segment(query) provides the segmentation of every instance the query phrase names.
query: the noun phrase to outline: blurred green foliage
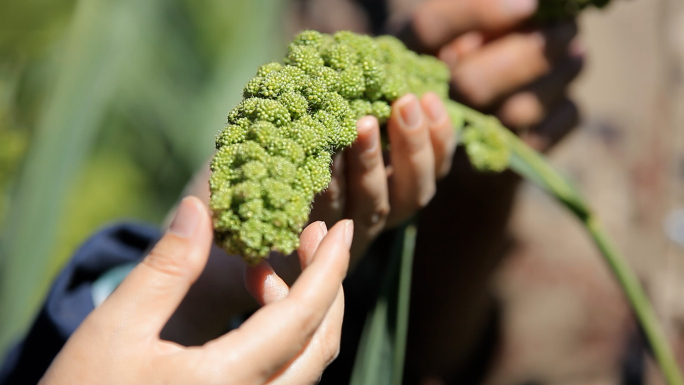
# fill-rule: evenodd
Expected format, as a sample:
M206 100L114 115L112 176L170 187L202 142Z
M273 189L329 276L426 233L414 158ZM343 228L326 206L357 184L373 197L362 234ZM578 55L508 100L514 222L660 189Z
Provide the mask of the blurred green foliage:
M0 231L0 345L2 351L28 325L54 274L85 238L107 222L127 217L159 224L194 171L207 162L213 150L213 138L224 125L226 112L239 101L241 89L259 65L282 56L281 48L290 37L283 36L280 16L283 3L269 0L88 0L25 0L0 4L0 217L3 221Z

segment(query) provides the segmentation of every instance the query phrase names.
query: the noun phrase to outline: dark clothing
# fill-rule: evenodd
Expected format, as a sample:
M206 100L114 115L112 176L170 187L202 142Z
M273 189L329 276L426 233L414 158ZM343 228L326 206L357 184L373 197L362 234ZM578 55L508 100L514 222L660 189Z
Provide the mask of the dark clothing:
M160 231L154 227L132 224L121 224L104 229L86 242L75 254L54 282L45 303L23 341L10 350L0 370L0 384L14 385L33 384L38 382L66 341L90 312L94 309L91 290L93 282L103 273L116 266L137 261L144 255L146 250L160 238Z
M117 266L141 260L150 246L160 238L161 234L157 228L132 224L121 224L109 227L96 234L79 249L57 278L43 306L25 338L10 351L0 371L0 385L36 384L45 372L68 338L93 309L92 288L94 282L104 273ZM372 307L381 282L382 272L387 260L387 245L391 244L392 231L382 236L371 249L370 254L345 281L346 309L340 355L323 377L322 384L348 384L359 340L368 310Z

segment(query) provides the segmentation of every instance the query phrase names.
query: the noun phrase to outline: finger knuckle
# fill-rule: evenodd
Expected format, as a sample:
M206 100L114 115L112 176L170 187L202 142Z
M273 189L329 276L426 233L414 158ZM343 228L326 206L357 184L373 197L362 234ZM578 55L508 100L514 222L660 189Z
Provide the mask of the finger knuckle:
M403 132L402 134L395 137L392 144L394 146L392 150L394 152L400 152L402 157L413 157L418 156L429 149L431 145L429 132L426 125L422 125L409 132Z
M387 218L390 212L390 207L389 202L385 199L373 205L367 213L357 220L359 228L369 229L373 229L379 227Z
M437 179L440 179L449 174L457 144L457 139L456 135L452 129L449 129L450 132L442 135L442 139L437 141L434 145L435 163L435 174Z
M371 149L361 152L358 156L359 161L358 163L361 167L363 171L367 171L375 169L377 167L382 166L382 152L380 146L376 146Z
M335 360L336 360L339 355L340 351L340 341L339 335L331 341L327 343L322 344L321 349L321 355L323 362L324 368L328 366Z
M497 30L502 28L502 26L506 26L511 24L515 21L511 17L510 11L504 6L502 6L502 2L495 0L480 0L472 2L478 6L475 10L475 17L477 18L484 28Z
M303 373L298 376L298 383L304 385L313 385L318 384L321 382L323 374L323 368L311 368L305 373Z
M483 82L478 81L477 77L467 68L453 72L452 83L461 99L462 99L467 103L475 107L483 107L487 105L491 99L490 92L486 84Z
M303 337L307 339L311 337L320 324L320 319L319 312L309 304L303 301L297 301L293 306L293 311L298 320L298 330Z
M522 127L537 124L542 120L544 113L544 108L538 98L531 92L523 92L514 95L504 102L499 113L499 117L507 126L518 127Z
M418 190L411 195L404 198L403 203L399 203L402 210L397 210L405 213L405 216L409 216L423 208L427 206L436 193L436 186L434 182L433 183L425 184Z
M221 383L221 378L222 370L218 369L224 367L224 361L216 359L217 355L208 357L202 353L199 347L191 347L186 350L185 354L168 356L158 356L159 361L166 361L165 364L169 369L164 373L166 377L161 383L167 384L174 383L193 383L214 384Z
M436 176L438 179L442 179L446 177L450 173L451 169L451 163L449 162L444 162L438 169Z
M381 222L383 220L387 218L390 212L390 206L388 201L386 200L381 200L383 201L377 204L374 211L371 217L374 217L372 222L375 223Z
M437 180L442 179L446 177L450 173L452 165L452 160L454 151L453 149L448 152L446 156L449 159L445 159L440 165L437 169L436 176Z
M316 374L312 376L312 379L308 382L311 384L315 385L320 383L322 379L322 373L316 373Z
M332 180L326 189L320 194L316 196L315 205L321 205L328 208L333 212L337 212L341 211L344 206L346 196L345 195L344 190L340 183L336 180Z
M551 68L551 59L547 40L543 34L536 32L529 34L517 34L511 37L509 43L509 48L507 51L510 63L510 70L518 72L518 77L524 80L533 80L548 74Z
M433 183L426 184L416 197L415 205L416 209L421 209L427 206L432 199L436 193L436 185L433 180Z

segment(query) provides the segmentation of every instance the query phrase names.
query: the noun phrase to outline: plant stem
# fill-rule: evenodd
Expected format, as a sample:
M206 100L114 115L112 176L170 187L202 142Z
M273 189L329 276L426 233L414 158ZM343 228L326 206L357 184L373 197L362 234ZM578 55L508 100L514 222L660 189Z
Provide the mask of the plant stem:
M405 359L409 314L409 308L411 289L412 271L417 231L415 221L411 221L405 228L401 253L401 258L398 281L396 319L394 344L395 345L392 370L393 368L390 384L401 384L403 377Z
M644 333L656 361L669 385L684 385L684 381L676 360L649 300L635 273L611 242L605 231L582 197L580 193L539 154L502 125L497 128L505 135L512 151L509 167L523 177L537 184L548 193L560 201L583 223L603 257L619 283ZM491 119L477 111L464 106L460 106L463 110L465 121L475 127L479 124L484 124L486 119Z
M596 218L592 216L588 218L585 224L594 241L622 287L639 322L653 353L655 360L660 367L668 384L673 385L680 385L684 384L680 370L655 313L645 292L641 286L637 277L629 265L625 263Z
M358 348L350 381L350 385L401 385L403 377L408 325L412 269L416 238L416 228L414 220L410 220L395 232L388 265L383 275L383 282L374 305L369 311Z

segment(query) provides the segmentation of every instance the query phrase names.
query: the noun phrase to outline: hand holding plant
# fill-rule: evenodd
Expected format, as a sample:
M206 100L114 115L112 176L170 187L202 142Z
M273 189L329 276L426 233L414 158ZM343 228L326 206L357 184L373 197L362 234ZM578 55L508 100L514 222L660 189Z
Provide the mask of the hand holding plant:
M314 200L311 219L333 223L343 218L352 218L355 222L355 236L351 251L353 265L361 258L372 241L383 231L400 225L427 205L436 192L436 182L448 174L456 144L456 136L444 105L438 96L433 93L427 93L420 99L411 94L402 97L392 105L392 112L387 123L387 137L390 150L386 152L387 166L383 160L383 149L381 143L380 125L375 117L368 116L357 121L358 136L353 145L334 158L331 184Z
M456 143L456 137L443 104L436 95L429 93L419 100L412 94L396 102L387 125L391 133L389 139L393 149L384 155L390 160L390 165L385 165L378 121L375 117L370 116L360 119L357 124L358 137L351 147L336 156L332 166L332 180L327 190L316 197L309 220L334 223L345 218L354 220L354 241L351 248L351 269L360 260L369 245L383 231L396 226L413 215L428 202L434 193L436 181L448 174ZM161 335L170 340L187 344L200 344L219 336L232 318L250 311L257 305L245 289L241 272L246 265L239 255L228 255L220 248L212 246L208 264ZM293 282L302 271L295 255L271 259L268 261L286 282ZM207 184L209 169L202 169L190 183L186 192L199 197L208 205L209 195ZM410 119L416 119L416 126L407 126L403 116L412 115Z
M170 229L145 259L136 267L107 300L87 317L56 358L41 381L42 385L76 384L148 384L152 383L181 384L199 383L208 384L312 384L317 382L323 369L335 358L338 350L343 309L342 280L346 274L353 229L352 221L339 222L327 234L321 222L312 224L302 233L300 255L304 272L291 289L264 263L246 272L248 288L264 306L245 322L241 327L202 346L186 347L158 338L160 332L206 264L212 236L210 217L205 206L196 198L184 199Z
M568 94L568 88L582 69L584 58L573 19L546 23L531 23L537 5L549 6L550 2L493 0L475 1L428 0L420 3L400 33L413 49L437 55L449 66L452 97L497 117L528 144L539 151L548 151L568 134L578 121L578 111ZM407 364L410 373L438 373L448 380L468 358L487 332L487 324L497 304L490 292L491 279L506 254L506 247L510 241L506 228L520 178L512 173L480 173L473 169L462 152L458 151L450 174L440 183L433 201L418 216L418 235L413 276L411 328Z

